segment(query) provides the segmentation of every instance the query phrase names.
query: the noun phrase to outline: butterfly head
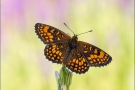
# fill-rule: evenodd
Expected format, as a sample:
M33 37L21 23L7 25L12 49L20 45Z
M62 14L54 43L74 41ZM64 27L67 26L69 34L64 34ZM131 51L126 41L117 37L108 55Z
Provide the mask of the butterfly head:
M77 34L76 36L74 33L74 37L73 35L72 39L77 40L78 40Z

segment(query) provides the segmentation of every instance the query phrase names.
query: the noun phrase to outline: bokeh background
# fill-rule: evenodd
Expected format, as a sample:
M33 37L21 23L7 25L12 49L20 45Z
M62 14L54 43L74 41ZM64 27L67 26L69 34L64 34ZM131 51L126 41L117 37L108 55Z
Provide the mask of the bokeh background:
M40 41L35 33L34 28L35 23L42 23L50 25L55 27L65 32L70 34L72 36L72 32L65 27L63 23L65 23L77 34L93 29L93 32L78 36L79 40L87 42L92 44L102 49L108 53L112 56L113 60L108 66L100 68L91 67L87 73L80 75L73 73L73 77L71 87L70 85L70 90L134 90L134 0L71 0L73 1L67 0L1 0L1 62L1 90L57 90L57 85L55 77L55 71L60 71L61 65L54 64L47 60L44 55L43 52L45 45Z

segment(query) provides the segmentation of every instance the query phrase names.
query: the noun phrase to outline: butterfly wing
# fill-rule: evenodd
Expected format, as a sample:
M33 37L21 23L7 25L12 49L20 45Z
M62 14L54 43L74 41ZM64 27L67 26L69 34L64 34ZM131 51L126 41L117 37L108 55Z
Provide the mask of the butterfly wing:
M66 61L67 61L65 64L67 68L71 70L73 72L80 74L84 73L88 71L89 67L88 63L86 59L83 55L83 54L80 53L78 49L73 49L70 54Z
M104 66L108 64L112 61L112 57L104 51L97 47L88 43L80 41L78 41L79 46L78 46L80 51L82 52L85 57L88 61L89 65L92 66L99 67Z
M57 44L51 44L46 46L44 50L44 53L46 57L48 60L54 62L52 63L62 64L66 53L68 49L68 48L67 44L63 43L59 43Z
M37 23L35 25L35 31L38 36L45 44L60 43L68 41L68 40L72 38L60 30L56 28L45 24Z

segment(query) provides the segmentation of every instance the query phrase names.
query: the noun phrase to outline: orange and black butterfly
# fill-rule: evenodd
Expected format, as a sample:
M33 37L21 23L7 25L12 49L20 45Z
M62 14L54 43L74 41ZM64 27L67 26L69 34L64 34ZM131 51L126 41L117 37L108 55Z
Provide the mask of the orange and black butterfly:
M97 47L93 45L86 42L80 41L78 41L77 35L75 35L72 37L71 37L62 31L56 28L49 25L38 23L36 23L35 26L35 31L38 36L44 43L45 44L47 44L44 50L44 54L48 60L54 62L52 63L62 64L64 65L73 72L80 74L84 73L88 71L89 67L99 67L104 66L110 63L112 59L112 57L104 51Z

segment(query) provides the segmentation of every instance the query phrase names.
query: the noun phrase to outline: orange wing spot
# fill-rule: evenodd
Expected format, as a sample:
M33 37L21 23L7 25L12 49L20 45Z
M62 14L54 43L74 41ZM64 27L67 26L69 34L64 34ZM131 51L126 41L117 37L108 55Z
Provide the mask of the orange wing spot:
M101 64L100 60L99 63L100 64Z
M48 52L48 49L45 50Z
M89 48L91 52L92 47L90 46Z
M73 59L74 64L76 60L77 59Z
M59 30L56 34L57 36L59 34Z
M63 54L60 52L59 55L60 56Z
M83 60L82 62L81 60L82 66L84 64Z
M57 46L55 45L51 46L54 48Z
M81 67L78 67L78 69L81 69Z
M107 57L108 56L105 56L105 60Z
M52 54L49 55L52 56Z
M72 65L70 68L73 69Z
M84 51L84 53L87 53L89 51Z
M53 50L52 53L55 53L56 51L57 50Z
M84 68L87 69L87 67Z
M48 39L47 35L45 38L46 39Z
M107 58L107 62L109 59L110 58Z
M53 49L51 48L50 46L49 50Z
M43 32L42 37L43 35L46 36L46 33L44 33Z
M61 37L64 37L64 35L61 35Z
M97 50L96 48L94 51L94 52L96 55L98 51Z
M50 53L46 53L47 57L49 54Z
M91 60L91 57L88 57L88 60Z
M103 55L100 55L99 58L103 58Z
M103 58L103 57L105 53L102 51L100 51L100 53L99 58Z
M50 58L51 58L51 56L47 56Z
M48 52L51 53L51 51Z
M85 59L83 57L83 62L85 62Z
M48 37L49 36L53 35L51 33L47 33Z
M52 33L54 33L54 29L53 29L49 31Z
M83 59L81 58L79 58L79 61Z
M45 26L43 30L45 31L43 32L47 32L49 28L49 26Z
M85 63L84 66L87 66Z
M58 51L55 53L58 54L60 52Z
M104 55L105 53L102 51L100 51L100 54Z
M79 62L79 66L83 65L82 64L82 62Z
M95 61L97 60L93 59L94 62L97 62Z
M53 43L53 39L49 39L51 43L52 41Z
M97 55L94 55L95 58L97 58Z
M94 61L90 61L91 65L93 62Z
M60 39L58 36L57 40L59 41Z
M78 64L78 60L76 60L76 64Z
M78 68L74 68L75 72L77 69Z
M39 33L43 33L43 31L44 30L40 29Z
M103 59L100 60L103 62Z
M50 38L54 38L51 34L49 37Z
M61 62L64 60L60 59Z
M86 45L84 45L84 48L86 48Z
M81 67L84 68L84 66Z
M71 66L74 66L73 62L72 64L71 62Z
M54 57L50 58L53 60L54 60Z
M42 34L39 35L43 38L42 36L44 35Z
M75 67L78 67L78 65L75 65Z
M103 60L102 63L105 63Z
M56 57L56 55L52 55L55 57Z
M67 63L69 67L70 64L71 63Z
M85 69L80 70L83 72L84 70Z
M92 55L89 56L92 58L94 58L94 56Z
M57 57L57 59L60 59L60 57Z
M46 42L49 42L49 40L46 40Z

